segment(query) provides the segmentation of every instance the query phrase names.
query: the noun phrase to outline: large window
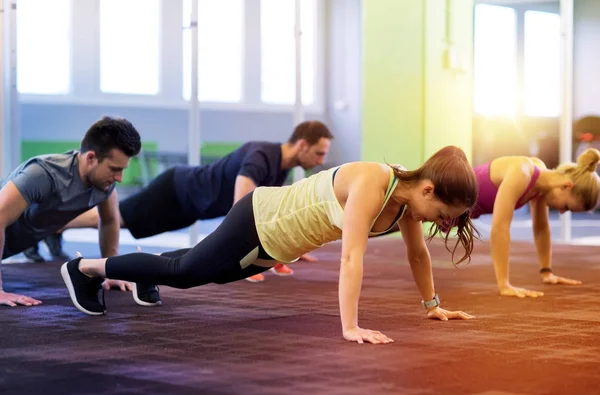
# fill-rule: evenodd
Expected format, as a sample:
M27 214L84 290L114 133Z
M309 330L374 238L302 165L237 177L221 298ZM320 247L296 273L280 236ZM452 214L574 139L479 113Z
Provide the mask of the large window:
M294 30L295 16L295 0L261 0L261 100L266 103L279 104L290 104L294 102L296 93L295 82L295 34ZM301 58L302 86L301 84L302 102L306 105L314 103L315 87L315 74L316 54L315 35L317 15L316 0L301 0L301 43L302 47Z
M198 96L200 101L219 102L238 102L242 100L244 66L243 59L244 46L243 42L244 34L244 0L198 0ZM183 30L183 92L185 100L189 100L191 93L191 32L188 28ZM189 26L191 15L191 0L183 0L183 26Z
M524 34L524 111L526 115L556 117L560 116L561 95L560 88L561 73L560 62L560 18L558 14L534 11L526 11L524 19L525 23Z
M20 93L41 94L69 94L71 82L71 0L28 0L18 2L17 23L17 88Z
M187 107L191 94L191 54L198 50L198 97L204 108L236 110L289 111L296 100L296 79L295 0L24 0L19 2L17 26L18 88L23 102L76 102L80 104L105 105L109 102L128 106ZM324 0L300 0L301 30L301 92L303 102L309 112L322 111L325 61L323 27L319 21L323 16ZM197 26L198 48L192 48L192 1L198 2Z
M517 39L516 15L513 8L488 5L477 5L475 9L474 74L474 112L484 115L499 116L514 116L517 108L517 53L516 49Z
M560 117L561 94L560 87L561 76L560 55L561 38L560 33L560 15L555 13L530 10L517 14L514 8L480 4L475 7L474 76L474 108L476 113L487 116L513 116L517 114L538 117ZM520 43L517 39L518 36L524 38Z
M159 93L159 65L161 28L160 19L160 0L100 0L100 88L102 92L128 94L153 95Z

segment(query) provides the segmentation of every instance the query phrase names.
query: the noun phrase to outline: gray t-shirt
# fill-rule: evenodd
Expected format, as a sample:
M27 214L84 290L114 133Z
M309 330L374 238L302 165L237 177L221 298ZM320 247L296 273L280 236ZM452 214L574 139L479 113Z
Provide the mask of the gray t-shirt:
M9 257L35 245L39 241L54 233L79 215L96 206L108 198L115 188L115 183L106 191L93 187L86 186L80 176L78 164L78 151L73 150L62 154L43 155L32 158L22 164L17 168L5 179L0 182L2 187L11 180L23 196L29 206L19 218L5 230L5 244L3 258Z

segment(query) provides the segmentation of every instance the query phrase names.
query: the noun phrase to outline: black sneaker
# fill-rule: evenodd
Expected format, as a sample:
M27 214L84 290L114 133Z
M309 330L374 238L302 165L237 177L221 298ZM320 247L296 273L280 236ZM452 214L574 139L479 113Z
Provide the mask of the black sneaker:
M69 255L64 252L62 248L62 233L60 234L54 234L49 236L44 239L45 244L47 245L49 250L51 254L54 259L63 261L71 259Z
M61 274L69 292L72 302L78 310L90 315L102 315L106 313L104 301L104 292L103 295L103 303L101 304L98 299L98 292L101 288L101 285L104 280L101 278L91 278L80 272L79 267L79 263L82 258L78 257L63 264L61 268Z
M162 305L162 301L160 297L159 290L158 286L149 284L137 283L132 283L132 292L134 300L138 305L145 306L158 306Z
M39 253L38 245L35 246L27 249L23 251L23 255L27 258L35 263L40 263L45 262L45 260Z

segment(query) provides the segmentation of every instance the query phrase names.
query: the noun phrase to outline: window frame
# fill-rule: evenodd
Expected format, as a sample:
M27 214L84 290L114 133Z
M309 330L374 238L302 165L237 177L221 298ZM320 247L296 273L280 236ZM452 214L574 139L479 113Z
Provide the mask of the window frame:
M515 117L520 118L545 118L554 119L559 118L562 114L562 105L560 108L560 113L556 116L547 116L527 115L525 112L525 100L524 96L525 92L524 75L524 48L525 12L532 11L560 14L560 8L559 4L539 2L540 3L514 4L505 3L498 1L476 1L474 6L482 4L496 5L514 9L517 19L516 23L517 35L516 57L517 65L517 103ZM499 118L503 118L503 116L492 116L485 114L477 113L473 111L474 115L482 117Z
M103 95L111 96L118 95L116 96L124 95L137 97L138 96L148 97L161 95L162 81L163 72L162 72L163 42L164 16L163 18L164 0L156 0L158 7L158 26L159 30L157 35L158 40L157 57L158 61L157 70L157 94L147 93L123 93L108 91L106 92L101 90L101 64L100 41L100 12L98 12L98 17L97 21L98 27L98 60L97 64L98 80L98 91ZM101 0L97 0L99 10Z
M68 42L69 50L69 56L67 63L69 66L69 71L67 91L64 93L21 93L18 89L18 61L17 62L15 81L17 93L20 98L24 96L30 96L39 97L46 100L56 97L63 98L73 96L74 86L74 80L73 76L74 72L74 41L75 19L73 10L75 1L73 0L67 0L69 11L68 20L69 18L69 38ZM15 31L14 29L15 39L14 43L15 47L15 58L18 60L18 52L17 49L18 41L16 37L18 30L16 26L18 22L18 6L17 8L17 15L15 18Z
M183 98L183 41L181 32L182 26L183 0L160 0L159 91L157 95L105 93L100 90L99 19L100 0L88 0L84 2L71 1L71 21L72 25L71 50L71 93L58 95L21 93L18 100L23 103L42 104L64 104L85 106L189 109L190 101ZM244 22L244 48L243 52L242 101L233 103L200 101L200 109L223 111L258 112L290 113L294 112L294 104L273 104L260 102L260 81L255 81L248 76L260 77L260 51L250 51L246 50L248 40L255 38L259 41L256 45L260 48L260 26L255 23L248 23L249 19L260 14L260 0L245 0ZM316 13L314 103L304 106L304 111L313 114L324 114L326 99L325 95L326 49L327 41L325 3L317 0Z
M562 44L561 40L560 21L560 14L556 14L551 12L527 9L523 13L523 26L522 71L523 76L522 81L522 90L523 94L522 105L522 112L523 116L531 117L550 118L559 118L562 114L562 107L563 93L561 88L562 70L562 66L560 63L560 53ZM553 115L541 114L541 112L548 113L550 112L547 108L536 114L536 111L528 112L528 102L526 77L527 55L526 49L527 41L526 31L527 25L526 20L528 12L537 13L544 13L557 16L559 21L558 42L558 64L554 65L558 70L558 80L555 87L558 95L557 100L558 100L557 107L552 109L557 109L557 114Z

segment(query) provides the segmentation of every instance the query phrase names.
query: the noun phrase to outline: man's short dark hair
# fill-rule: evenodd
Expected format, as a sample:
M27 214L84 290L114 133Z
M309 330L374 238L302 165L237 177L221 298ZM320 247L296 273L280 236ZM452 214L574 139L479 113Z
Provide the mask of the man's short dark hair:
M309 145L313 145L319 142L320 138L325 138L331 140L334 138L330 131L325 124L319 121L311 121L306 121L301 123L297 125L294 131L290 137L288 141L291 145L302 139L306 140Z
M116 148L129 157L137 156L141 149L141 137L131 122L123 118L117 118L105 116L90 126L81 143L80 152L84 153L88 151L94 151L99 161L109 156L111 151Z

